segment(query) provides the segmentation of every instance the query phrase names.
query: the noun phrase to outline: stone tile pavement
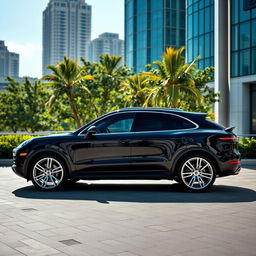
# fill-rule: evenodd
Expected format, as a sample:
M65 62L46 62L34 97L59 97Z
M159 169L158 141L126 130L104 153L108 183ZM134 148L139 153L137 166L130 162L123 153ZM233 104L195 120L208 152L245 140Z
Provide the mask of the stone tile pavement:
M243 168L240 175L217 179L213 188L207 193L194 194L184 192L177 183L165 181L110 181L80 182L67 188L63 191L53 192L37 192L32 185L14 174L10 168L0 168L0 256L33 255L33 256L46 255L55 256L59 255L100 256L154 256L229 255L236 256L256 255L256 168Z

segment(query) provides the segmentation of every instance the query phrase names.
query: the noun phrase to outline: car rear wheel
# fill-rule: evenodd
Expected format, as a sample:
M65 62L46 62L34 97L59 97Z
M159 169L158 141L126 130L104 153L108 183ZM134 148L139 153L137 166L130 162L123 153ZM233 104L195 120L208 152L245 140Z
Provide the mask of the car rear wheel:
M37 189L44 190L54 190L63 186L63 185L66 181L66 170L65 165L62 160L54 156L43 156L39 158L38 158L33 162L31 170L31 178L34 185Z
M216 176L216 172L215 167L211 160L208 158L204 156L192 156L185 158L182 162L180 166L179 175L179 180L182 185L187 189L190 191L196 191L194 192L204 191L208 190L213 184L215 180Z

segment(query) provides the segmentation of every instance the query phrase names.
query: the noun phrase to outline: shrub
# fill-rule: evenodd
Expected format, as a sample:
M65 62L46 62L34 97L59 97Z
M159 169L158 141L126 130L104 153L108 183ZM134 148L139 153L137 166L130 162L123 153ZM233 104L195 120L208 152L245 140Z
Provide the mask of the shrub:
M28 135L0 135L0 158L12 158L12 150L24 141L31 138L35 137L36 136Z
M250 158L248 159L256 158L256 139L252 138L250 138L244 137L246 138L241 138L243 139L239 141L238 146L238 150L239 150L241 154L241 158Z

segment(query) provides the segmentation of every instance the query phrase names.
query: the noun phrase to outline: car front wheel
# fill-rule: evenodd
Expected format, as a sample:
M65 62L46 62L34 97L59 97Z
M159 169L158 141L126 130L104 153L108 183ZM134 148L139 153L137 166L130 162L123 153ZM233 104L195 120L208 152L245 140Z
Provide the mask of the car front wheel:
M62 160L52 156L44 156L35 160L32 165L31 170L31 178L33 183L35 187L41 190L54 190L61 187L65 182L66 180L66 173L65 166Z
M204 156L190 156L183 160L180 166L179 175L179 180L182 185L187 189L191 191L199 192L200 191L205 191L209 189L213 184L215 180L216 176L216 172L215 167L211 160L208 158Z

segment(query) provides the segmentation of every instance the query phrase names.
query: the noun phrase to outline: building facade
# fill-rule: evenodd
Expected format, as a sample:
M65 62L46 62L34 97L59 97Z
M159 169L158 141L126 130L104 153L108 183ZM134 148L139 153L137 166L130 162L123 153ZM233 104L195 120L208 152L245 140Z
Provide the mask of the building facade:
M91 37L91 6L86 3L85 0L50 0L47 7L43 13L43 75L50 73L46 68L47 65L53 65L63 60L64 55L74 60L79 59L81 57L88 58L88 48Z
M111 33L107 32L102 34L97 38L91 41L89 49L89 60L93 62L98 62L99 60L100 55L104 54L108 54L112 56L122 56L122 62L124 58L124 40L119 39L119 35L115 33Z
M185 1L175 0L125 0L125 60L128 67L132 67L136 73L145 70L145 64L150 64L154 61L160 60L166 47L171 46L178 48L185 45Z
M201 57L198 63L198 68L204 68L211 65L215 65L215 78L213 84L215 91L221 92L221 102L215 105L215 110L217 121L225 126L236 126L235 131L241 135L256 134L256 10L255 5L248 8L248 4L254 1L242 0L230 0L226 1L220 0L187 0L186 4L187 18L187 30L186 43L187 47L186 58L189 63L197 56Z
M19 77L19 54L11 52L8 49L5 45L4 41L1 40L0 43L0 78L4 79L5 77L10 76L15 78Z

